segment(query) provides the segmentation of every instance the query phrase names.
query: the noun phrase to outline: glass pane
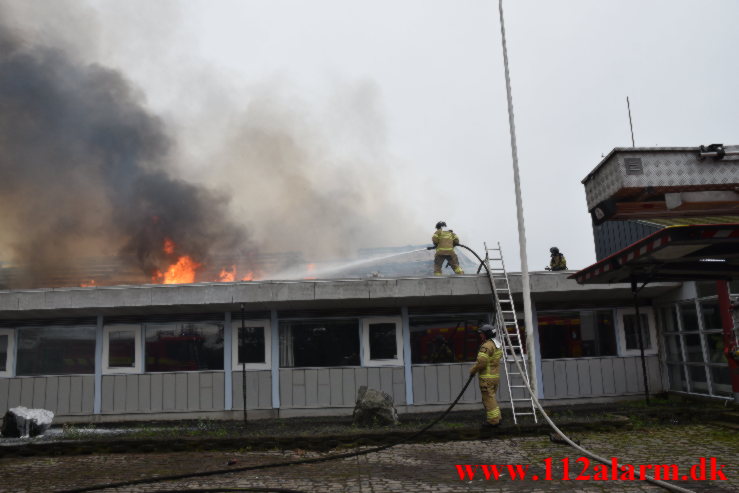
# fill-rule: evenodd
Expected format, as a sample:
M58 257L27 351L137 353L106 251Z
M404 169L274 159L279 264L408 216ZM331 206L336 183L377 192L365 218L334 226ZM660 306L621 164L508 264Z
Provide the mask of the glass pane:
M692 303L683 303L679 305L680 314L682 326L682 330L687 332L692 331L698 331L699 327L695 304L691 302Z
M677 313L674 306L669 306L667 307L662 307L659 312L660 316L660 322L665 332L676 332L679 330L677 320Z
M481 342L476 328L488 323L488 316L484 314L477 315L439 316L414 317L410 319L412 364L475 361ZM451 361L445 347L449 348L452 354Z
M728 363L723 352L724 348L724 342L723 333L718 333L714 333L704 334L706 344L708 352L709 362L716 363Z
M709 367L712 379L714 393L718 395L732 395L732 389L731 385L728 365L724 366L713 366Z
M599 311L596 313L597 325L598 329L597 336L596 350L593 356L615 356L617 352L616 335L613 320L613 310L608 310L606 311Z
M248 327L238 327L238 364L245 363L266 363L265 353L266 349L265 344L265 328L261 326L252 326Z
M688 366L688 373L691 385L691 391L699 393L708 393L708 390L705 367L701 365L702 366Z
M684 375L683 366L674 364L667 364L670 386L670 390L684 391L688 390Z
M9 336L7 334L3 335L0 335L0 371L7 371L7 352L9 340Z
M703 356L700 341L700 334L683 334L687 361L692 362L703 362Z
M542 358L564 358L579 357L583 355L583 347L580 312L560 312L556 313L547 313L537 316L541 351Z
M128 330L112 330L109 332L108 359L108 366L111 368L131 368L135 366L135 331L130 329Z
M157 372L178 371L223 370L223 325L216 323L172 323L170 324L147 324L145 328L146 334L146 371Z
M636 323L636 314L624 314L623 317L626 346L626 350L640 350L639 340ZM640 312L641 330L643 345L645 350L652 348L648 316Z
M360 365L359 352L359 320L312 320L290 322L284 321L280 323L280 363L282 367L317 367L356 366Z
M50 326L48 327L32 327L22 328L18 330L17 374L21 376L39 375L94 374L95 345L96 341L96 327L68 326Z
M718 302L716 301L708 301L700 303L703 325L703 330L722 330L722 325Z
M677 362L682 361L682 357L678 335L665 335L666 349L665 347L666 355L666 359L669 361L673 361Z
M369 325L369 333L370 355L370 360L394 359L398 358L397 352L396 323L374 323ZM447 343L440 347L445 350L449 360L452 360L452 352Z

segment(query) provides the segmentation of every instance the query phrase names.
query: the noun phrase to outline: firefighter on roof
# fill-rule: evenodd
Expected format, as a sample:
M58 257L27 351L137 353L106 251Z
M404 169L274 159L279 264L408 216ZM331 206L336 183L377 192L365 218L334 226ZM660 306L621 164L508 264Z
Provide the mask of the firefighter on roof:
M498 387L500 379L499 374L499 367L501 358L503 354L502 345L500 341L496 338L497 330L492 326L487 324L482 326L478 330L483 341L479 349L476 363L470 370L471 375L478 374L479 384L482 397L482 401L486 411L486 419L485 424L489 426L496 426L500 424L501 420L501 412L495 397Z
M557 247L550 248L551 258L549 267L546 268L546 270L557 271L563 270L567 270L566 260L564 256Z
M452 230L448 229L445 222L441 221L436 224L436 231L432 237L432 241L436 251L434 261L434 275L442 275L441 271L443 263L446 260L456 274L464 274L463 270L459 265L458 259L453 247L459 244L459 238Z

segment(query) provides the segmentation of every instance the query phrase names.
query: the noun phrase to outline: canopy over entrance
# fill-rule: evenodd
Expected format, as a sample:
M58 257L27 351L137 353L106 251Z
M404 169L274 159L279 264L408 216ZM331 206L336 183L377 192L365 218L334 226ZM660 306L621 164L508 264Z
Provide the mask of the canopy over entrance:
M725 224L674 226L663 229L586 268L579 271L569 277L581 284L601 284L627 282L647 283L662 281L729 280L739 279L739 223Z

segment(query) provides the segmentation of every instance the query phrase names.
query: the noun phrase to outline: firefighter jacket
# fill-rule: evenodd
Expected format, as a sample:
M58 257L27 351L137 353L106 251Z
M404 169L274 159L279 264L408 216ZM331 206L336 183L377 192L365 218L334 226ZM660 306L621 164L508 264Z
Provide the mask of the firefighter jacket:
M475 364L470 370L470 374L480 373L479 374L480 379L490 379L499 377L499 367L503 352L502 348L498 348L492 340L486 340L481 346L478 351L477 360Z
M550 263L550 269L554 271L559 270L567 270L566 260L563 254L559 253L560 254L552 255Z
M432 241L436 248L436 253L439 255L449 255L453 253L455 246L459 244L459 238L453 231L449 230L445 231L438 228L432 237Z

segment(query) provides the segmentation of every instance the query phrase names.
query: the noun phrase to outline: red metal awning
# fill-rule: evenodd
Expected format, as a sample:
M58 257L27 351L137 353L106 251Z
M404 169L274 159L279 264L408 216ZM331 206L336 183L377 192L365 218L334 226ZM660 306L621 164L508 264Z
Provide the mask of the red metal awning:
M636 281L641 282L706 280L726 280L739 279L739 223L725 224L674 226L665 228L584 269L577 272L569 277L581 284L604 284Z

